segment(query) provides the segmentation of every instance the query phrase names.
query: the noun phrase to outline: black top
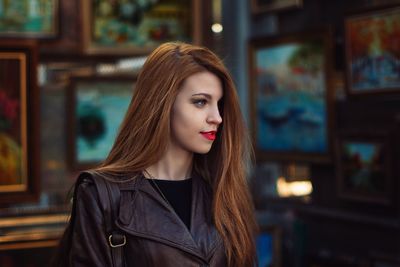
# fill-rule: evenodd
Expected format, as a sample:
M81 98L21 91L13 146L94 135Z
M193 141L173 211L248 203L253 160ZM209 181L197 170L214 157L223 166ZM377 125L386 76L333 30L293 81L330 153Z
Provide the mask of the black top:
M180 218L184 222L188 229L190 229L191 208L192 184L192 179L178 180L167 180L151 179L153 180L148 179L150 183L157 192L163 197L160 193L158 189L152 181L153 181L157 184L162 193Z

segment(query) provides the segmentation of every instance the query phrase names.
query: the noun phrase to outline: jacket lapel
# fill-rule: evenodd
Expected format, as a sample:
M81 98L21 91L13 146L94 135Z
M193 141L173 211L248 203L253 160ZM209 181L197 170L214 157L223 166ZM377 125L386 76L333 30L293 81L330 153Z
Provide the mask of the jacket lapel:
M204 256L208 261L212 256L215 249L220 240L219 235L213 224L212 215L212 204L211 202L212 198L212 194L211 189L201 177L195 176L192 183L192 195L191 218L191 225L190 232L198 247L201 251Z
M199 177L194 177L192 184L192 198L191 221L191 227L190 232L178 216L173 209L154 189L144 177L137 177L136 186L131 186L121 187L121 197L119 217L116 223L118 227L130 234L141 237L154 240L161 243L178 248L207 261L211 258L213 251L217 244L218 236L217 232L213 226L211 218L211 195L207 190L205 182Z

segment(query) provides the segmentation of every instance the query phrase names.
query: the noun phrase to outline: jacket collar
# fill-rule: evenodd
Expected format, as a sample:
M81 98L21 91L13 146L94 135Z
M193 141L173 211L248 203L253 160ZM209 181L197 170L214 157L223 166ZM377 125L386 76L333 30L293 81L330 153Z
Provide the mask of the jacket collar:
M211 189L201 177L197 176L193 176L192 187L191 224L190 231L178 216L173 209L159 194L143 176L139 176L132 186L123 186L121 189L121 197L119 218L116 223L120 229L130 234L157 241L180 249L198 257L207 262L209 261L212 256L215 249L221 240L212 222L211 204L212 194Z

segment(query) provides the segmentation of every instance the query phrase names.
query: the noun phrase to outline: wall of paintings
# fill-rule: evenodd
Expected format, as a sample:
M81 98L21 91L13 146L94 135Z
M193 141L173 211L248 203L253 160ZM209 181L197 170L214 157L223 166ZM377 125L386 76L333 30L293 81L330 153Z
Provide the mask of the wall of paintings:
M253 139L256 155L256 162L250 178L260 229L257 239L257 255L261 266L286 267L369 266L400 266L400 181L400 115L400 0L321 1L315 0L222 0L223 34L214 39L209 30L215 7L210 0L108 1L49 0L28 0L12 1L0 0L0 266L45 266L68 219L68 193L79 171L97 165L106 155L119 123L111 118L122 117L135 86L136 75L147 53L161 42L176 39L207 45L220 54L232 72ZM24 260L34 254L31 262Z
M79 171L96 165L106 157L120 123L126 110L135 87L136 76L148 53L162 42L177 40L212 46L210 31L207 26L211 24L211 2L196 0L119 1L39 0L22 0L16 1L0 0L0 266L47 266L55 247L68 219L70 204L69 193Z
M400 218L399 178L400 130L399 118L400 106L399 76L400 72L400 1L259 1L254 0L246 5L241 1L234 1L224 17L241 17L239 21L228 27L224 44L227 61L239 88L239 94L244 99L242 105L248 116L257 160L252 175L252 191L260 224L262 230L258 239L259 261L266 266L399 266ZM272 235L264 229L279 229L279 235ZM274 241L280 244L278 251L273 248ZM242 29L242 25L246 25L248 31Z

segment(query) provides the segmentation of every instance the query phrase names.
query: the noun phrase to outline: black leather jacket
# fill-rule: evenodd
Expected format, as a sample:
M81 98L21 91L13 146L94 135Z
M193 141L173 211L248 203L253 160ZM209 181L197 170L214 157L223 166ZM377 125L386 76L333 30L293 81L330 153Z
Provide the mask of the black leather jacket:
M211 188L201 177L193 177L191 220L190 232L174 211L146 180L142 175L133 182L121 183L119 186L121 191L120 210L116 225L127 236L127 243L124 247L124 255L126 266L151 267L149 266L166 267L185 266L189 267L202 266L227 266L226 259L222 240L212 223L211 208ZM70 260L71 266L108 266L113 266L110 249L104 229L104 219L99 204L97 192L93 183L88 180L82 183L78 188L76 193L75 220L72 236L72 245L70 253Z

